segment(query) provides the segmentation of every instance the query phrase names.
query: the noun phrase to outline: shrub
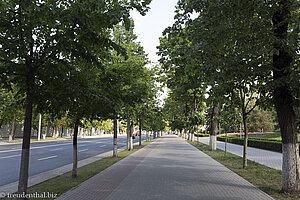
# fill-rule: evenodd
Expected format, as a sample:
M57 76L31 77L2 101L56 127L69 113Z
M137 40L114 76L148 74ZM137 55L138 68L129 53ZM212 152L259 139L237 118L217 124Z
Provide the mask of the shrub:
M211 135L208 134L200 133L196 133L194 134L197 138L197 136L200 137L209 137Z
M282 145L280 141L276 140L272 140L260 138L248 138L248 146L262 149L274 151L278 152L282 152ZM235 136L230 136L227 138L227 142L236 144L243 145L244 141L244 138L234 137ZM225 141L225 137L224 136L216 138L219 141Z

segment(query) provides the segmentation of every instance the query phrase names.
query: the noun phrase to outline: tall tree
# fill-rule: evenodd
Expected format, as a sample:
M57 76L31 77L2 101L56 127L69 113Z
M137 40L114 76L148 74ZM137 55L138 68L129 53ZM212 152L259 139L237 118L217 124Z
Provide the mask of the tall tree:
M247 133L246 123L247 115L254 107L247 109L247 105L251 102L251 98L258 100L256 104L265 104L265 99L269 99L273 98L280 124L282 136L285 140L283 143L283 157L284 162L283 169L283 190L288 192L299 191L299 166L297 144L296 146L297 139L294 110L293 105L299 101L299 82L299 47L299 1L294 0L284 1L279 0L273 1L264 1L258 0L249 2L245 1L179 1L177 19L179 19L175 27L179 27L183 24L188 27L186 30L190 33L192 45L197 48L198 60L206 68L205 72L206 76L210 78L210 85L213 90L222 89L218 91L225 91L219 96L226 97L237 98L243 115L245 131ZM191 19L190 15L194 12L200 14L195 19ZM246 161L244 157L244 168L246 165ZM245 144L247 143L246 136L245 138Z
M274 102L278 117L281 132L282 142L283 163L282 170L282 189L286 192L300 192L300 182L299 149L297 134L296 119L295 111L293 105L295 98L293 91L293 83L290 82L290 78L293 71L293 64L295 60L294 56L298 55L294 53L293 48L289 43L289 39L295 39L294 35L289 36L288 32L292 23L292 12L297 12L299 18L299 1L286 0L286 1L278 0L274 6L274 11L272 20L274 28L274 50L276 51L273 55L273 68L275 87L273 92L274 94ZM299 23L297 27L292 28L299 30ZM293 10L296 9L298 4L298 11ZM295 43L299 44L299 41Z
M22 193L27 191L28 175L29 155L32 119L32 110L34 104L41 104L38 87L48 78L48 74L54 71L61 72L65 69L60 66L65 66L78 59L83 59L90 62L98 63L101 58L98 51L94 51L96 47L103 46L98 49L107 49L117 46L108 39L105 34L106 30L123 20L128 21L129 11L133 8L138 9L141 13L145 13L145 8L150 1L137 1L128 3L127 1L100 2L96 0L88 1L31 1L27 0L23 1L12 0L8 1L4 0L0 2L0 41L1 83L15 82L18 86L21 93L26 94L25 118L21 160L18 192Z

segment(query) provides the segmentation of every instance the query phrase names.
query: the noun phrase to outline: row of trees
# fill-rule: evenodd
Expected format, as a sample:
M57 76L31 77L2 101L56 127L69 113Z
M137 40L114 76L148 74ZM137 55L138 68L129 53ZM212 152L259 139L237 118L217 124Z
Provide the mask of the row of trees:
M211 150L216 149L216 134L219 121L229 128L234 124L242 122L245 135L244 146L243 167L247 168L248 123L253 112L257 112L257 108L276 111L282 137L283 155L283 179L282 189L286 192L300 191L299 160L299 153L297 135L296 116L295 111L299 109L300 89L300 77L299 40L300 36L299 27L299 1L295 0L247 1L226 1L214 0L210 1L194 0L179 0L177 5L174 25L164 30L164 37L160 38L159 55L161 56L162 72L161 81L167 85L170 90L165 106L171 122L171 126L180 130L188 130L192 133L198 124L204 124L205 111L209 108L211 116L210 131L211 136L210 145Z
M85 125L81 122L99 123L104 120L121 120L125 116L139 125L140 129L158 131L163 130L165 125L160 114L161 112L156 102L157 87L155 81L155 68L148 66L149 62L141 45L135 41L136 37L133 33L133 22L130 18L130 11L136 8L143 16L148 9L149 0L126 1L128 0L108 1L91 0L87 1L75 0L57 1L1 0L0 5L0 95L1 123L11 123L13 119L24 123L24 128L20 171L18 193L27 192L30 142L33 119L33 115L42 114L45 122L56 124L62 123L73 130L73 156L74 160L72 177L77 177L77 142L78 128ZM114 123L115 129L118 123ZM114 143L116 148L116 139Z

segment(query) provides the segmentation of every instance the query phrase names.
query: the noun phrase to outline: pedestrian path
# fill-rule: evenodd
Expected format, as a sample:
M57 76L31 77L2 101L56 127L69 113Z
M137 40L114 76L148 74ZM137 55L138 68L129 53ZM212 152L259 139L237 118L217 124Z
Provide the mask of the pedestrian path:
M269 167L274 169L281 170L282 170L282 153L275 152L256 148L251 147L247 147L247 159L258 163ZM238 156L243 157L243 147L244 146L235 144L227 143L227 152L229 152ZM200 136L199 141L205 144L209 145L209 137L201 137ZM225 150L225 142L217 141L217 148L223 150Z
M151 144L129 156L78 186L59 197L58 199L65 200L80 200L85 199L94 200L187 200L235 200L239 199L248 200L267 200L272 198L242 178L183 140L175 136L164 136Z

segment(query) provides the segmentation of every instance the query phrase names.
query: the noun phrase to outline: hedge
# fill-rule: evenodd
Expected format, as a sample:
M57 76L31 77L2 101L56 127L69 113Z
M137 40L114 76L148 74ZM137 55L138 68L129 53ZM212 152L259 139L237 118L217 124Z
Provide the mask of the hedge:
M208 134L198 133L193 134L197 137L209 137L211 135Z
M262 149L274 151L278 152L282 152L282 145L281 141L276 140L272 140L260 138L248 138L248 146ZM227 139L227 142L236 144L243 145L244 141L244 138L235 137L233 136L228 136ZM223 137L217 137L217 140L220 141L225 141L225 139L226 137L222 136Z

